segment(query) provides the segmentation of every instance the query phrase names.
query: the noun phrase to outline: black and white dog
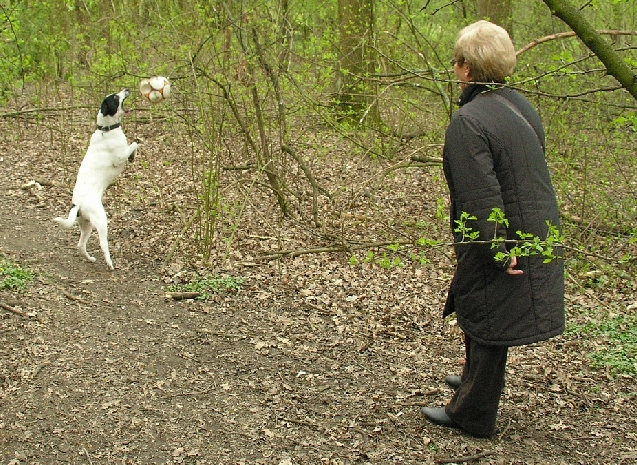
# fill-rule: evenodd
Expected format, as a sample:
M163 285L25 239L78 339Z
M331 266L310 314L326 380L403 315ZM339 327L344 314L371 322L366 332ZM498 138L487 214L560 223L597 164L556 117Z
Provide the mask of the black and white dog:
M87 243L93 227L97 230L101 249L109 269L114 269L109 250L108 239L107 215L102 203L102 197L106 189L123 171L128 161L132 161L137 149L137 142L128 144L127 139L121 128L122 116L129 111L124 108L124 101L130 94L129 89L124 89L120 93L108 95L103 101L97 115L97 129L92 135L88 149L79 169L72 197L72 207L67 218L58 217L53 220L70 229L77 220L81 231L78 247L82 255L92 262L96 259L89 255L86 249Z

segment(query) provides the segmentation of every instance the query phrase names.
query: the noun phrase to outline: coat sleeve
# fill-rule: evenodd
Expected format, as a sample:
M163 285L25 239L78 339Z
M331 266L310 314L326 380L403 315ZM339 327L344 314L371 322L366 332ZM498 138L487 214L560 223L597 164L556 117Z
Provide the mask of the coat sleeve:
M452 200L452 210L451 214L452 228L456 229L460 215L464 212L478 219L467 221L466 226L479 233L477 241L490 241L496 238L507 240L506 228L488 219L494 208L505 211L501 191L501 187L495 172L493 155L497 141L493 136L489 137L480 126L478 122L462 114L456 114L447 129L443 156L445 172L449 186ZM476 247L485 260L498 269L505 270L509 263L495 260L496 253L507 251L505 244L501 242L496 248L490 244L458 245L456 248L459 258L464 247ZM454 242L467 242L469 239L454 231Z

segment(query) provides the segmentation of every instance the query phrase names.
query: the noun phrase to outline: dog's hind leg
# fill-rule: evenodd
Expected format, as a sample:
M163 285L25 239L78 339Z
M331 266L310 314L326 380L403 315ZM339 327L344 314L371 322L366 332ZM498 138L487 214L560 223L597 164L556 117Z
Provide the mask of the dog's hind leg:
M81 231L79 241L77 246L80 252L85 258L91 262L95 262L96 258L89 255L86 248L88 240L92 230L91 222L81 216L79 216L77 220Z
M114 268L110 255L108 241L108 235L107 218L105 213L102 215L100 214L98 219L94 219L93 224L98 234L101 249L104 255L105 260L110 270L113 270Z

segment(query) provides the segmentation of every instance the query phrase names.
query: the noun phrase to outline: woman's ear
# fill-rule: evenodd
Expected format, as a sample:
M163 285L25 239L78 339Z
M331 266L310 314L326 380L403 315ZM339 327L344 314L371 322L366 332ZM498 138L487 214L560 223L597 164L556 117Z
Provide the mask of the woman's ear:
M467 81L471 81L472 80L471 69L469 64L465 61L465 63L463 63L463 71Z

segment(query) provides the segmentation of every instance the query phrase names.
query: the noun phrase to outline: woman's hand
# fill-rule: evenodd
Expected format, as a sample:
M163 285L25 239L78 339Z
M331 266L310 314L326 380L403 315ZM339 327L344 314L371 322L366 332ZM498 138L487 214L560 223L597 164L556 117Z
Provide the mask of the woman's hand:
M524 274L523 270L515 269L514 269L517 264L517 257L513 256L510 263L509 267L506 269L506 273L512 275L520 275Z

